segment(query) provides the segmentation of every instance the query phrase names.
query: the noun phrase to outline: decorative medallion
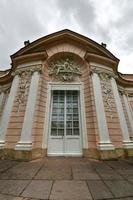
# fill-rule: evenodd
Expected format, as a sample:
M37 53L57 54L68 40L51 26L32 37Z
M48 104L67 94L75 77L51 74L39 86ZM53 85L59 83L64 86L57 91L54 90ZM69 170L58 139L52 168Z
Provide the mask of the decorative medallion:
M72 59L67 58L65 59L61 59L55 62L52 62L49 67L49 75L57 79L57 80L66 81L73 81L76 75L77 76L81 76L81 73L80 68L75 62L74 63Z

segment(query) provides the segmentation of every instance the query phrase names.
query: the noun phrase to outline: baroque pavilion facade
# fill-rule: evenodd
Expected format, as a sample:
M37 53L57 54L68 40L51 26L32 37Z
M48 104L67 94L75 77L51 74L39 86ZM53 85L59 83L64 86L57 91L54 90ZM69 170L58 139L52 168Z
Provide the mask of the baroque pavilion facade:
M66 29L43 37L31 43L28 41L25 42L25 46L11 56L11 69L4 71L0 71L0 158L20 159L24 159L28 160L48 156L80 156L99 159L115 159L133 156L133 75L122 74L117 71L119 60L110 52L106 49L106 45L102 43L101 45L90 39L77 33Z

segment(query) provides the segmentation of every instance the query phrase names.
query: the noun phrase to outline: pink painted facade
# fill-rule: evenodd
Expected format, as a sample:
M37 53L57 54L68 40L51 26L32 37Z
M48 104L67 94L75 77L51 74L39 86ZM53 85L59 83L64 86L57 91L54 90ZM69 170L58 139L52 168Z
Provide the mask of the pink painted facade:
M105 159L109 159L129 156L133 156L133 75L122 75L117 70L119 60L103 46L95 42L90 39L69 30L64 30L41 38L27 45L11 56L12 64L12 68L7 71L0 72L0 157L4 158L21 159L32 159L45 156L84 156L90 158ZM52 135L52 117L54 117L54 90L59 94L63 91L65 101L62 115L58 109L62 102L55 103L57 112L55 116L63 116L64 122L54 119L59 123L63 122L63 129L55 127L54 131L62 130L62 135ZM73 111L73 121L67 121L67 100L69 92L74 95L73 91L77 91L78 111L78 120L74 122L74 107L76 104L71 104ZM77 122L79 124L75 129L74 125L67 127L67 123L73 123ZM67 134L68 129L72 131L71 135ZM78 134L74 135L74 130L78 130Z

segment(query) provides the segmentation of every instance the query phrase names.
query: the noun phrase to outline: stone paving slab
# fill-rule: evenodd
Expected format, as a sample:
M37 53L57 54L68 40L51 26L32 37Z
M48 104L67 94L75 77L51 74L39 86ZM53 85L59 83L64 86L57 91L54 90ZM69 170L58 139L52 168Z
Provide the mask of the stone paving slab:
M78 163L72 165L72 167L73 171L80 172L84 171L85 172L95 172L95 170L91 165L87 163L86 165L86 163L82 164L76 164Z
M56 181L55 182L52 189L50 197L50 200L92 200L92 197L87 186L87 185L85 181L69 181L63 180L59 181L60 180Z
M34 178L35 179L42 179L53 180L64 179L68 180L72 179L71 168L69 167L65 168L67 167L62 168L58 167L54 167L53 165L53 167L49 167L49 168L44 166L44 168L43 166L39 172L38 172Z
M0 160L0 173L7 170L8 169L19 163L19 162L7 160Z
M94 199L95 200L108 199L113 198L113 196L111 192L110 192L108 188L104 183L103 181L87 181L89 188Z
M1 194L0 194L0 200L40 200L38 199L29 198L17 197L12 196Z
M17 165L8 170L7 172L0 174L0 179L29 179L29 180L33 178L34 174L35 175L42 165L42 162L22 162Z
M31 181L25 180L0 180L0 193L3 194L8 194L16 196L19 196L24 189L29 183Z
M76 180L100 180L101 179L97 173L86 172L82 171L83 172L77 172L73 171L73 179Z
M37 198L40 199L48 199L49 197L52 185L52 181L42 180L33 180L24 191L21 195L23 197Z
M91 164L94 170L95 169L97 171L110 170L112 170L111 166L110 166L102 161L100 162L96 161L98 162L91 162Z
M99 173L100 177L104 180L123 180L124 178L119 174L113 170L105 170L107 171L103 170L105 171L99 171Z
M133 161L119 160L121 161L104 161L88 160L84 158L46 158L42 160L37 160L30 162L21 162L0 160L0 200L38 200L42 199L53 200L86 200L91 199L95 200L99 199L122 200L133 200Z
M128 197L133 196L133 185L131 184L127 181L126 180L122 181L118 180L120 181L112 180L114 181L105 181L106 184L110 190L113 194L115 198Z
M133 165L129 163L124 160L118 160L116 161L106 161L104 162L112 168L116 170L119 169L127 169L127 170L131 169L132 170L133 169Z

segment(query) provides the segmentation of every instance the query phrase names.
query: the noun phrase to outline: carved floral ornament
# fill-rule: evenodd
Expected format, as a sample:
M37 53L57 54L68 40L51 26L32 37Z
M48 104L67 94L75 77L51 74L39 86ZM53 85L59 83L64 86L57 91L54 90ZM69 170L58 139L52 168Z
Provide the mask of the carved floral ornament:
M53 77L58 80L65 81L73 81L76 76L81 76L81 74L80 67L71 59L67 58L65 59L61 59L51 63L49 67L49 75Z
M23 105L25 105L23 104L27 101L26 100L28 93L30 85L31 79L32 74L37 71L40 73L42 73L42 65L37 65L39 66L35 66L24 68L18 69L12 74L13 76L18 75L20 76L20 79L18 89L17 98L16 96L17 109L18 113L20 110L20 106Z
M105 104L105 107L106 111L110 113L111 120L113 118L112 111L112 100L113 98L112 93L112 89L110 79L112 77L116 79L117 77L116 75L111 72L107 72L99 69L94 68L92 69L91 70L91 74L96 73L98 74L101 82L101 87L103 92L103 96Z

